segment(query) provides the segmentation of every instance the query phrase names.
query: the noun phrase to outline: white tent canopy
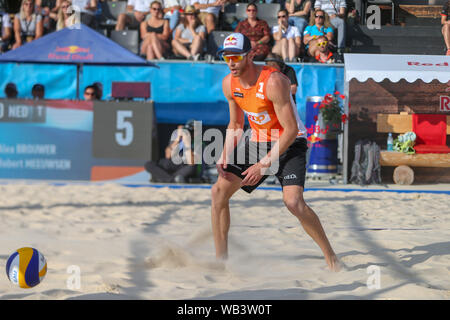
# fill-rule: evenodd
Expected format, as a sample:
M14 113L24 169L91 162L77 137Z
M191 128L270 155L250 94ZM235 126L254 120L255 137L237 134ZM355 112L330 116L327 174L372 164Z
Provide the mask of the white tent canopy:
M397 82L402 79L412 83L419 79L427 83L436 79L442 83L450 82L450 56L424 55L405 55L383 54L345 54L345 81L348 82L354 78L361 82L364 82L371 77L375 82L380 82L387 78L392 82Z

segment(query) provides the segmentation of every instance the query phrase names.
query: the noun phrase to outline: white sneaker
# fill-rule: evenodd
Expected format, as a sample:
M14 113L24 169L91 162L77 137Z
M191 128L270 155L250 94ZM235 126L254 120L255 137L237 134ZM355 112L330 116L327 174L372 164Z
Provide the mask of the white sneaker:
M198 53L194 55L194 61L198 61L200 57L200 53Z

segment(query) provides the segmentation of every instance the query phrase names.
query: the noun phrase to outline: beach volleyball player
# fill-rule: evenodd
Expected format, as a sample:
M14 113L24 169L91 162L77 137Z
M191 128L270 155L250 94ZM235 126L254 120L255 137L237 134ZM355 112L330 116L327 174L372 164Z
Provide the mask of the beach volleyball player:
M282 185L284 203L290 212L297 217L305 230L322 250L327 264L332 271L340 270L340 264L329 242L318 217L311 208L306 205L303 196L306 166L306 157L307 145L305 128L299 117L290 92L290 80L274 68L254 64L250 41L247 37L239 33L233 33L226 38L220 52L231 71L222 81L223 91L229 105L229 121L223 151L216 165L219 175L218 179L212 188L212 226L217 259L226 259L228 255L228 233L230 225L230 216L229 201L233 194L241 188L249 194L267 177L271 169ZM247 115L251 129L251 135L244 134L245 115Z

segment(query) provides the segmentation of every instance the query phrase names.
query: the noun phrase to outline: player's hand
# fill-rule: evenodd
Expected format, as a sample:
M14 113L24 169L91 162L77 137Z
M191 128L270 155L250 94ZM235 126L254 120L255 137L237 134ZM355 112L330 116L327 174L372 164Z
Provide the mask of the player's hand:
M246 177L242 180L241 185L243 186L248 185L252 186L258 183L263 176L264 169L262 165L258 162L250 167L241 174L245 176Z

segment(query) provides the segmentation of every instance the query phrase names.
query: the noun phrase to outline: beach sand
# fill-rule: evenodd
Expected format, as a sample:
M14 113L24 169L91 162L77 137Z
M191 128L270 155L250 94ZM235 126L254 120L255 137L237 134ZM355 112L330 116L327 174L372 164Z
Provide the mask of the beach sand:
M257 190L250 196L240 190L232 199L230 207L232 213L229 240L229 258L226 262L216 261L210 223L210 189L131 188L115 184L93 185L78 184L58 186L43 183L25 184L0 184L0 269L0 299L450 299L450 196L445 194L375 192L305 191L305 199L318 215L336 253L345 266L341 272L333 273L328 270L320 250L282 203L281 191ZM4 270L8 256L17 249L26 246L34 247L45 255L48 265L47 275L42 283L32 289L22 289L10 283Z

